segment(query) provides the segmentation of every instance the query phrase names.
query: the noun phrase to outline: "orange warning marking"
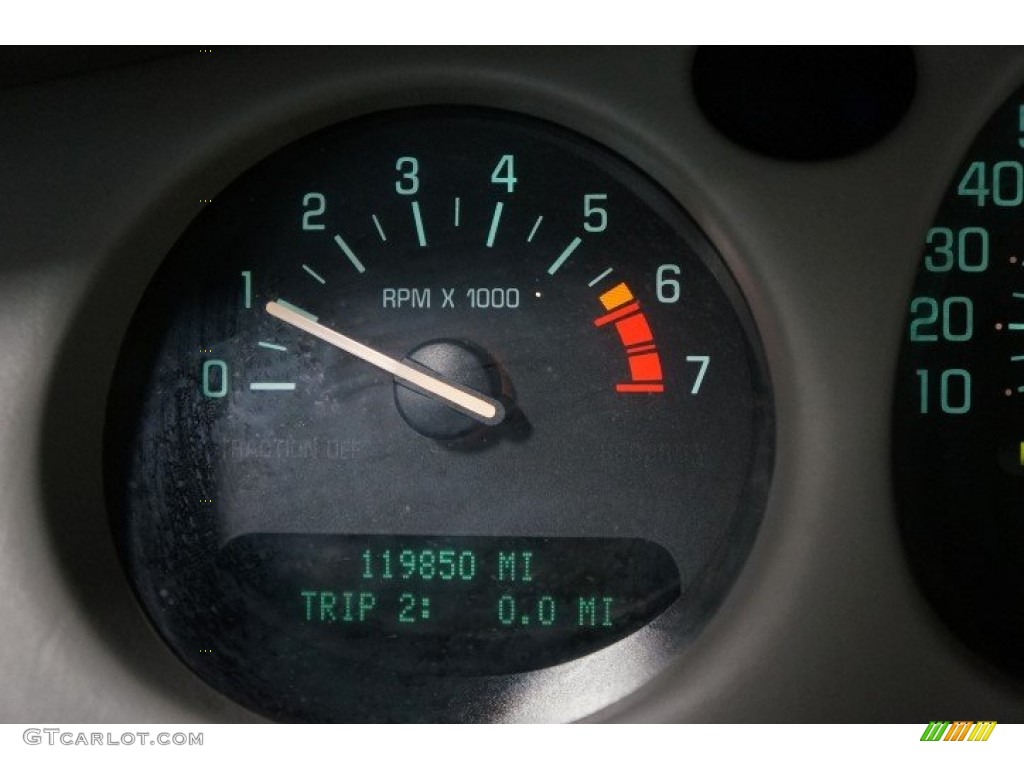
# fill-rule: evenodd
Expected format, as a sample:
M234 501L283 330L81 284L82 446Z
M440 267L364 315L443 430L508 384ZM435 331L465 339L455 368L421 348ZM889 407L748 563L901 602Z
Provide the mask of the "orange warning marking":
M625 283L620 283L599 296L599 299L606 310L610 311L616 308L634 300L633 294Z

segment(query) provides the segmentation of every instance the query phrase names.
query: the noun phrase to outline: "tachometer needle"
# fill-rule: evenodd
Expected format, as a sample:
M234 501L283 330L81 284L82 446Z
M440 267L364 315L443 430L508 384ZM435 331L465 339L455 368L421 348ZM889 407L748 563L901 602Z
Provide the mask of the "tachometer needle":
M278 302L270 301L265 308L270 315L314 336L388 373L427 395L433 397L489 426L497 425L505 418L504 406L497 400L449 380L427 369L413 366L395 359L321 324Z

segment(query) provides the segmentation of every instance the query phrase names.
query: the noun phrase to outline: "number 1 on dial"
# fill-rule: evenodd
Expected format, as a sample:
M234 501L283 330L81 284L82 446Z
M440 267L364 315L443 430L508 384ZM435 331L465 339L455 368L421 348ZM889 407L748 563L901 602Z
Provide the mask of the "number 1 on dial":
M252 275L251 271L242 271L241 275L243 279L243 304L245 309L251 309L252 305Z

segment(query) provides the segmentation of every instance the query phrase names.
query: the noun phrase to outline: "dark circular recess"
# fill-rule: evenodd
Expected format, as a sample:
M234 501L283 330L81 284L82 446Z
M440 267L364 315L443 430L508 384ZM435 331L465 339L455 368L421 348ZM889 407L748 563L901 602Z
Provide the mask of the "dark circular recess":
M420 345L411 352L406 360L414 362L457 383L499 399L502 393L502 376L497 364L486 351L467 341L446 339L430 341ZM395 383L395 401L398 411L409 426L424 436L438 440L455 440L487 428L478 421L413 389L396 378Z
M904 46L884 47L795 47L699 47L693 60L692 79L696 101L709 121L730 140L754 152L784 160L812 161L835 159L861 151L879 141L897 125L909 107L916 88L916 65L912 49Z

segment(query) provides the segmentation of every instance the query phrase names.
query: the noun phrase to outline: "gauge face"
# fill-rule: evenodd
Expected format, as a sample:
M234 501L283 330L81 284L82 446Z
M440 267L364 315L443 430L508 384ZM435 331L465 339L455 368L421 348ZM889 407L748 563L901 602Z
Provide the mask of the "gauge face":
M1024 596L1024 450L1024 174L1024 88L1003 105L978 136L956 172L933 226L926 233L924 254L911 300L899 372L894 429L894 477L903 535L916 576L936 610L967 645L1006 668L1024 674L1024 625L1019 608Z
M771 405L758 340L739 294L711 245L673 200L629 164L588 140L546 123L499 111L441 108L388 112L326 129L279 150L220 193L182 235L140 302L122 349L109 403L105 443L108 491L116 533L130 579L150 619L174 651L206 681L256 711L281 720L446 720L565 719L583 716L633 691L670 662L708 619L747 553L763 509L772 459Z

